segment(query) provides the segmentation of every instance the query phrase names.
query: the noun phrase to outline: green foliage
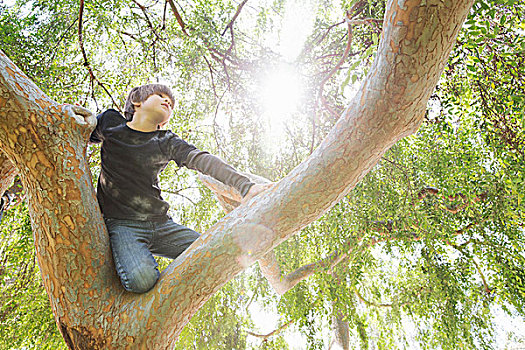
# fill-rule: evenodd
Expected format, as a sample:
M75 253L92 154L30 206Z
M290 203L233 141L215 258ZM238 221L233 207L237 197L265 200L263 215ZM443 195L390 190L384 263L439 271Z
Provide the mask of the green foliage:
M240 276L231 281L210 299L198 312L192 319L191 324L186 327L180 336L175 349L245 349L247 346L247 335L246 330L254 326L246 310L249 300L246 290L249 282L244 276Z
M178 349L287 349L290 334L297 332L308 349L327 348L333 336L334 317L340 313L348 324L353 348L374 349L422 348L427 349L488 349L501 347L494 310L499 308L522 324L525 318L524 198L525 100L525 5L520 1L478 0L469 16L430 103L426 121L416 134L396 144L350 194L325 215L276 249L283 275L335 254L347 253L347 257L334 268L324 267L279 298L255 267L224 286L191 321L179 338ZM152 81L163 81L174 89L177 107L169 127L185 139L220 156L238 168L276 180L285 175L313 151L337 119L353 90L369 69L381 37L380 24L354 26L351 52L341 69L326 81L322 92L326 103L320 103L320 85L345 50L348 32L345 24L336 25L358 1L343 1L339 6L325 0L316 1L315 21L300 55L291 63L305 79L305 95L297 111L287 123L284 140L272 139L279 153L271 153L264 137L264 108L258 99L262 72L285 63L276 41L283 34L282 23L288 0L248 2L234 24L234 46L228 26L239 2L195 0L177 7L185 23L185 34L168 6L159 1L144 1L147 17L134 1L115 1L86 1L83 16L83 44L89 65L97 80L91 80L78 41L78 4L66 1L19 2L15 7L0 6L0 48L50 96L61 102L79 102L97 112L121 103L132 86ZM22 207L9 211L1 226L2 307L0 311L0 348L59 348L64 346L54 324L37 271L26 210ZM170 165L160 177L161 187L171 206L171 214L180 222L203 233L224 215L210 192L189 171ZM264 341L248 332L259 334L257 315L250 313L250 305L256 304L280 317L275 329L291 320L290 328ZM353 19L383 18L385 1L364 1L349 14ZM98 173L98 150L92 146L90 162L94 176ZM524 344L523 336L507 332L508 346Z
M32 234L27 209L23 204L8 211L3 219L0 234L0 249L1 253L0 274L0 349L14 349L18 348L31 349L66 349L50 310L49 301L44 289L36 261Z

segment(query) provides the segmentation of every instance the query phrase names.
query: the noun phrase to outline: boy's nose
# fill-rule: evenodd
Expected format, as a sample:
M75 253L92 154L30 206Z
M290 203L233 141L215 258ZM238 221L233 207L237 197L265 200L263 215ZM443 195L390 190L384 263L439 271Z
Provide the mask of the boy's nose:
M165 97L164 100L166 102L171 106L171 101L169 97Z

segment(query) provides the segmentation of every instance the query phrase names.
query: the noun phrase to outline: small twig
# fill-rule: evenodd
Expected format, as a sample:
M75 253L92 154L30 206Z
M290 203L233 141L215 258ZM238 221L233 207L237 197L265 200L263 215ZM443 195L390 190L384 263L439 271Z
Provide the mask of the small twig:
M378 25L382 23L382 20L373 18L357 19L352 19L347 17L345 20L346 22L347 23L351 25L362 25L366 24L369 25L373 23L378 24Z
M137 35L135 34L123 31L117 31L118 33L128 36L133 39L135 40L139 40L137 38Z
M492 292L492 289L489 287L485 277L481 270L480 266L479 265L475 260L476 259L472 258L472 262L473 262L482 280L484 287L486 293L489 294Z
M224 57L223 58L223 64L226 59L226 57L230 57L228 56L230 55L232 50L235 45L235 39L234 35L233 26L229 27L230 30L231 40L230 46L228 48Z
M223 58L221 62L222 66L223 66L224 72L226 76L226 80L228 88L228 91L230 91L232 90L231 85L231 79L230 75L228 71L228 68L225 62L225 57L227 56L223 56Z
M167 0L175 16L178 23L181 28L182 32L187 36L189 36L189 35L186 30L186 25L183 20L180 14L177 9L173 0Z
M228 89L231 90L230 77L226 65L225 61L227 60L231 63L239 66L239 63L232 59L229 54L223 53L214 48L209 44L205 38L202 39L212 58L223 66L227 79L228 85ZM184 34L189 37L189 35L186 29L187 27L175 5L174 0L167 0L170 5L173 12Z
M254 293L252 295L245 308L246 313L250 313L248 311L249 307L257 295L258 289L260 284L260 280L259 279L254 289Z
M368 306L381 307L383 308L388 307L392 307L393 305L394 304L381 303L377 304L379 303L372 302L364 298L357 288L356 289L355 287L354 292L361 302L365 303Z
M317 41L316 39L320 36L318 35L314 40L315 44L311 44L306 46L303 50L299 56L300 57L302 57L308 53L315 46L320 44L326 37L332 29L344 23L345 23L344 19L343 21L339 22L328 27L323 34Z
M84 0L80 0L80 5L78 21L78 39L84 61L84 66L86 66L90 75L91 79L94 80L96 79L88 60L86 52L84 48L83 41L83 35L82 30L83 20Z
M336 120L339 118L340 114L340 112L338 112L332 108L333 107L329 105L327 100L322 94L320 98L321 100L321 102L324 108L329 111L329 112L335 119Z
M98 85L103 88L103 89L110 98L114 106L121 112L122 112L119 106L116 102L111 94L107 89L104 84L101 83L96 77L89 63L88 58L86 52L84 48L83 39L83 32L82 30L83 20L84 0L80 0L80 6L78 20L78 39L80 47L84 61L84 65L87 69L90 75L93 93L94 95L93 82L97 82Z
M215 81L214 79L213 68L211 65L210 61L208 60L206 56L203 56L204 59L207 65L210 72L211 81L213 90L214 92L214 96L216 100L218 99L218 95L217 93Z
M53 54L50 60L51 61L53 61L56 55L59 51L60 50L57 50L58 47L61 43L66 35L73 26L75 24L76 20L74 20L62 34L60 38L58 40L55 45L50 51L51 52L53 52Z
M153 24L150 19L147 12L147 8L141 4L137 1L135 0L131 0L140 8L144 15L147 23L149 27L152 31L156 37L156 41L157 39L162 41L162 39L157 32L154 27Z
M449 242L449 245L457 250L462 254L469 258L473 263L482 280L482 281L484 288L486 294L491 294L492 290L489 286L485 277L481 270L480 266L479 265L476 261L474 257L475 256L470 256L470 254L466 254L464 251L464 244L459 246L455 244L450 244Z
M314 110L312 114L312 135L310 149L310 155L313 153L315 146L316 131L317 127L316 122L317 114L318 110L317 103L314 103Z
M455 201L460 199L464 201L462 204L451 207L444 205L440 208L451 213L455 214L465 209L470 203L467 198L467 196L461 193L458 193L454 195L444 196L440 196L444 199L448 199L450 201ZM428 195L432 195L436 196L439 194L440 190L434 187L425 187L419 191L416 198L420 201L427 197ZM486 191L474 197L474 204L485 199L488 193Z
M161 29L164 30L166 26L167 7L168 3L167 0L164 4L163 12L163 16Z
M349 53L351 49L351 45L353 37L352 26L349 22L347 22L348 30L348 35L347 44L344 52L342 56L338 62L330 71L320 83L319 91L319 95L322 103L324 107L328 109L331 114L335 113L331 108L327 108L326 100L324 99L323 94L324 86L329 79L337 72L347 58ZM334 117L338 118L337 113Z
M229 27L232 31L233 25L235 21L239 15L242 9L247 2L249 0L244 0L237 8L237 10L235 14L232 19L226 27L222 33L221 36L224 36ZM233 38L233 32L232 34L232 40Z
M166 190L162 190L162 192L168 193L180 196L186 199L192 203L195 207L196 204L192 199L180 193L180 192L185 189L180 189L181 190L174 191ZM186 189L191 188L195 188L193 187L187 187L189 188L184 188Z
M263 340L263 342L265 342L271 337L277 335L284 330L291 324L293 323L293 320L291 320L286 323L273 331L267 334L258 334L248 331L246 331L248 335L250 335L258 338L262 338Z
M11 187L5 191L2 196L2 211L7 211L21 203L25 199L25 195L20 178L17 175Z

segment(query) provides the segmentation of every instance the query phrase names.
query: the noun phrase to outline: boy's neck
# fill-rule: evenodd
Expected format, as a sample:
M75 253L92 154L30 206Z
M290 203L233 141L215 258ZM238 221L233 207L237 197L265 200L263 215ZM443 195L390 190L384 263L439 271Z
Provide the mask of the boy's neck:
M158 130L158 125L151 122L146 118L140 118L140 116L135 114L132 120L126 123L128 127L129 127L134 130L144 132L150 132Z

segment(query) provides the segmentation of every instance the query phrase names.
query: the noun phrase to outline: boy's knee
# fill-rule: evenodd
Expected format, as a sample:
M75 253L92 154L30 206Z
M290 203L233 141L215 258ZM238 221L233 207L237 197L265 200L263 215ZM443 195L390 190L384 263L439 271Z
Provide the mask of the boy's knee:
M152 268L148 266L145 266L134 270L127 274L126 278L121 280L124 287L127 291L137 293L144 293L148 291L153 288L160 276L159 272L156 268Z

